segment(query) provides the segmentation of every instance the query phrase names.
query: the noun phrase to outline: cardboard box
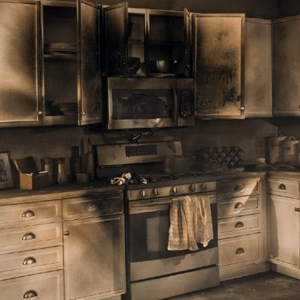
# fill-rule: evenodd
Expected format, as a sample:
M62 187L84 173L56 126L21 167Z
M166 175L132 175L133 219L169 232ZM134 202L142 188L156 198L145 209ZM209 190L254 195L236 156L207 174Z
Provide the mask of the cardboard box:
M40 188L49 187L51 183L51 180L50 175L48 171L38 171L38 169L35 161L33 157L26 157L28 158L17 159L13 159L13 161L16 167L19 172L19 180L20 188L30 190Z

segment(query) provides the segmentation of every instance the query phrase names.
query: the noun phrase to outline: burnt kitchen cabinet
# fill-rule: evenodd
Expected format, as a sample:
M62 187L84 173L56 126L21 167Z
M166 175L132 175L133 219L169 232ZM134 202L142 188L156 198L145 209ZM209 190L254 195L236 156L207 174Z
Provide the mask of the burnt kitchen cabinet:
M64 248L65 300L78 299L106 299L121 300L121 295L125 293L126 282L125 275L125 240L124 225L123 202L123 194L120 192L110 192L72 198L63 200L63 212L64 222L63 226L64 234Z
M43 125L72 124L85 125L102 121L102 90L100 56L100 21L101 7L88 2L78 0L77 4L72 2L42 2L42 33L43 55L42 92L44 105L42 123Z
M40 3L35 1L18 2L6 1L1 1L0 4L0 102L0 126L6 126L36 124L40 122L41 116L40 77L40 55L40 28L39 24L40 16Z
M191 77L190 15L186 8L184 11L166 11L151 9L146 9L128 8L128 3L124 2L116 5L104 7L105 56L105 69L106 77L157 77L161 78L170 77Z
M300 16L295 16L286 18L278 19L273 21L273 79L273 86L274 116L300 116L300 91L299 86L300 70L299 72L300 64L300 43L299 38Z
M194 46L194 67L195 89L195 115L205 118L244 118L243 80L244 74L244 36L245 18L244 14L193 14Z
M100 56L100 24L101 6L78 0L77 3L64 1L28 1L24 2L6 1L0 1L0 45L0 61L1 65L0 76L0 108L1 112L0 126L64 125L71 124L83 125L102 121L102 90Z
M244 96L245 118L258 117L272 117L272 24L271 20L267 20L250 18L246 18L245 23L245 75Z

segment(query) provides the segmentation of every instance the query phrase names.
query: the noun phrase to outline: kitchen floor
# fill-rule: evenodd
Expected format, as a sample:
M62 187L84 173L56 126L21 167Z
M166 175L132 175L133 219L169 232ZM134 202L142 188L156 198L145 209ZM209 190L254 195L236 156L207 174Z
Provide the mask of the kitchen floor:
M168 298L168 300L241 300L300 300L300 280L277 273L273 272L264 273L253 275L246 277L221 282L219 286L217 287L177 297Z

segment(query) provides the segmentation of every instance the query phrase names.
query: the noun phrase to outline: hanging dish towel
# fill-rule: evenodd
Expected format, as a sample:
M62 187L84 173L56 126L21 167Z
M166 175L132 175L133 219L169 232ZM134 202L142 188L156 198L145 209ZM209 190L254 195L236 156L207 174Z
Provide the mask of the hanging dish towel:
M186 196L173 199L170 209L170 221L168 245L168 250L174 251L181 250L189 250L194 251L198 250L197 242L202 243L205 248L211 239L213 239L213 232L209 196L196 196Z
M194 222L194 204L189 196L186 196L173 199L170 209L170 226L169 231L168 250L186 250L188 249L193 251L198 250L198 248L195 237Z
M209 241L213 239L213 228L211 214L210 199L209 195L194 195L190 197L193 201L195 206L194 214L195 230L195 235L197 243L201 243L206 248L209 242Z

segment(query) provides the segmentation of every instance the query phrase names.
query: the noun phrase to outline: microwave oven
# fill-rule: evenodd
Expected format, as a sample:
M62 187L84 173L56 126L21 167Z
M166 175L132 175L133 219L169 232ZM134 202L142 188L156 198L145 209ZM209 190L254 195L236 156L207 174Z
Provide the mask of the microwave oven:
M108 104L107 129L124 129L147 128L177 127L190 126L194 125L195 118L194 99L194 82L192 78L126 78L108 77Z

